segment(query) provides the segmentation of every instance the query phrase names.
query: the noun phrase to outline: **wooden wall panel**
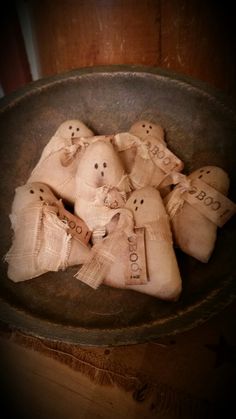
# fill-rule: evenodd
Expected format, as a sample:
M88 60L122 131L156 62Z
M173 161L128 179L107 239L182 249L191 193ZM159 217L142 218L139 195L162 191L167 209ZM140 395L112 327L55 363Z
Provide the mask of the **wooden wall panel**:
M0 62L0 81L5 94L9 93L24 85L32 80L30 70L20 26L14 6L15 5L10 3L9 5L4 4L1 9L0 20L0 53L1 57Z
M168 68L206 81L219 88L223 89L231 94L235 89L235 41L233 15L229 1L219 2L211 0L102 0L71 0L67 1L59 0L28 0L31 8L41 65L42 76L59 73L74 68L97 65L120 64L141 64Z
M160 64L160 47L159 43L160 37L160 5L159 1L153 0L138 1L134 0L72 0L68 1L56 0L30 1L41 64L41 70L43 76L60 72L74 68L97 65L118 64L133 64L156 65Z
M192 76L206 81L226 91L231 94L232 90L236 91L235 39L235 34L232 5L228 1L220 2L215 1L189 0L166 0L161 2L161 65L179 72L192 75Z

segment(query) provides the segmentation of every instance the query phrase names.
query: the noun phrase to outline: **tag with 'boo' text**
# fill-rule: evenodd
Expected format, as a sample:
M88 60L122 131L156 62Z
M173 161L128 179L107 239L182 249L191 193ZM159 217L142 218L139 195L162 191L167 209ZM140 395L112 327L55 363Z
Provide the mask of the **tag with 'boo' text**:
M184 194L184 198L187 202L205 216L211 221L219 227L222 227L236 212L236 205L232 201L212 187L200 180L197 179L192 181L190 190Z
M127 259L128 259L126 272L125 273L125 285L140 285L148 283L147 274L146 263L145 240L145 228L135 228L135 234L128 237L128 250Z
M91 236L91 233L83 220L67 211L63 206L59 206L58 209L58 218L63 221L66 221L68 226L68 233L73 237L81 242L86 245L87 245Z
M182 161L163 144L160 142L154 141L150 138L144 142L148 150L153 162L165 173L168 173L174 170L176 171L180 171L182 170L184 165Z

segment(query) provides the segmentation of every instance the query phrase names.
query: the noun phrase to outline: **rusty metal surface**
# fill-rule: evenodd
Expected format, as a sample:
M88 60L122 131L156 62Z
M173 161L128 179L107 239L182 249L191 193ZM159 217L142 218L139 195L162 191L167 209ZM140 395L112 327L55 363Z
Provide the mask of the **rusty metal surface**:
M137 119L147 119L162 124L166 131L169 147L184 161L187 171L206 164L219 165L227 170L231 178L230 198L236 201L236 174L234 169L236 146L236 115L221 94L210 89L202 83L153 68L127 67L99 67L79 70L39 81L1 101L0 115L1 181L0 191L1 227L0 249L1 257L9 250L12 235L8 216L16 186L24 184L37 161L43 148L60 124L67 119L80 119L98 134L108 134L125 130ZM71 268L64 272L50 273L23 283L15 284L6 278L6 264L1 261L0 302L0 321L34 335L86 345L116 345L147 341L166 334L173 334L191 328L204 321L230 303L235 297L236 290L235 279L236 266L235 249L236 221L234 216L219 232L215 251L209 263L205 265L177 251L177 255L183 280L183 293L178 303L168 303L134 292L114 289L104 286L95 291L72 278L77 268Z

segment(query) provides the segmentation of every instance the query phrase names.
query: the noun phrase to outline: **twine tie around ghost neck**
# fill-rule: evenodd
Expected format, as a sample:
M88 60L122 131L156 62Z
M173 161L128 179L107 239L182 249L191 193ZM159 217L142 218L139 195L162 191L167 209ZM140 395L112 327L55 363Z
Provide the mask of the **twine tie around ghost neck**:
M77 194L76 198L81 198L92 203L96 205L104 205L104 200L110 192L116 190L122 200L126 201L126 193L131 191L130 181L128 176L124 171L119 181L116 185L111 185L107 184L100 187L93 186L86 183L81 179L79 180L79 184L77 187Z
M183 207L185 201L184 196L185 192L188 192L191 188L191 180L187 178L187 176L179 173L177 172L173 172L169 174L164 178L162 183L169 184L177 185L174 190L171 194L171 197L166 206L167 213L169 214L170 219L172 219L176 214L180 212Z
M113 218L117 214L119 214L119 220L115 230L102 240L101 240L94 245L91 251L91 255L89 261L82 266L80 270L76 273L75 277L86 284L95 289L99 287L103 281L111 265L116 259L120 247L126 243L128 237L135 235L134 230L134 224L132 212L129 210L124 208L111 211L110 218Z

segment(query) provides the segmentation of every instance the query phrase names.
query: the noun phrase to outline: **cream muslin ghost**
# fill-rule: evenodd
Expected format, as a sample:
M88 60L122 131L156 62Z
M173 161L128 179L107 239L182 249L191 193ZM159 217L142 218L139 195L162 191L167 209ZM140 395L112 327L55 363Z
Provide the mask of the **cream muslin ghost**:
M159 141L164 145L166 145L164 138L164 130L160 125L156 124L150 122L145 120L141 120L133 124L128 132L115 135L115 143L117 139L119 145L121 150L119 154L123 165L127 173L130 173L135 163L135 159L137 155L137 147L143 142L150 137L156 138Z
M93 239L100 238L106 234L106 226L117 211L118 208L122 208L125 204L126 198L126 193L130 191L128 178L125 172L118 155L115 151L113 145L108 141L96 138L87 148L79 162L76 175L76 185L75 192L76 196L75 207L75 214L82 218L93 233Z
M175 242L180 249L187 254L197 259L202 262L208 262L213 252L217 236L217 225L210 220L208 218L187 202L182 199L181 195L177 196L179 187L177 186L165 199L166 207L171 219L171 224ZM187 181L193 181L199 179L224 195L227 195L229 187L229 178L226 172L219 167L213 166L206 166L192 172L187 178ZM173 211L175 201L178 209Z
M58 208L62 206L62 202L58 201L47 185L38 182L34 182L16 188L15 196L13 202L10 218L12 227L14 234L12 245L5 258L8 263L8 277L15 282L27 280L38 276L48 271L56 271L67 268L69 266L76 265L84 263L89 255L90 249L74 238L68 233L68 228L67 223L58 218Z
M48 185L57 194L62 198L71 203L74 203L75 199L74 191L75 189L75 175L77 168L78 161L84 150L84 144L85 138L93 136L93 132L84 124L78 120L69 120L62 123L54 135L45 147L43 151L40 159L36 166L33 170L28 180L29 183L34 182L42 182Z
M168 217L165 210L159 191L151 187L146 187L133 192L127 202L125 208L129 209L133 214L135 225L137 227L144 227L145 231L146 263L148 283L140 285L127 285L125 281L128 260L126 259L129 252L128 241L126 241L126 246L121 247L116 259L105 279L104 283L113 287L129 289L141 292L166 300L177 300L181 292L182 287L182 283L176 258L172 243L172 239Z
M132 125L129 132L134 135L140 138L147 149L148 150L149 158L147 159L144 154L141 147L138 147L136 156L130 172L130 179L134 188L137 189L150 185L158 189L164 178L169 173L168 164L166 167L167 170L165 172L165 166L158 166L163 160L164 150L168 147L164 139L164 130L160 125L154 124L147 121L138 121ZM176 166L170 170L181 171L183 168L183 164L178 158L176 161ZM162 194L165 195L169 188L163 189Z
M174 171L179 173L183 168L183 162L179 160L175 155L168 150L164 137L164 130L160 125L152 123L148 121L138 121L132 125L128 133L122 133L114 135L114 142L117 146L123 163L129 176L133 189L139 189L146 186L152 186L160 190L163 196L171 190L162 183L167 175Z

